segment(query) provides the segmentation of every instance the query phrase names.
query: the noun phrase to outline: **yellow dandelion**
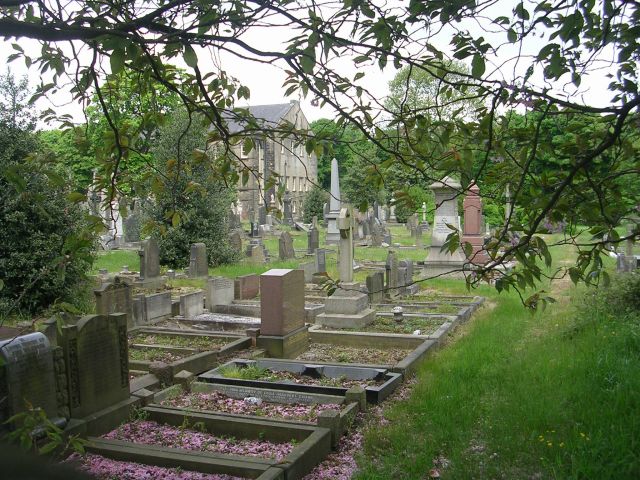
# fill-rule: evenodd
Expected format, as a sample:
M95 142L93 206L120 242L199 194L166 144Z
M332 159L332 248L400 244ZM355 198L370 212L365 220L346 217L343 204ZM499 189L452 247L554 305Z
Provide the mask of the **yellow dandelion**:
M563 448L564 446L564 442L561 442L559 445L560 448Z
M549 441L548 443L547 441L547 446L550 447L554 446L553 445L553 443Z

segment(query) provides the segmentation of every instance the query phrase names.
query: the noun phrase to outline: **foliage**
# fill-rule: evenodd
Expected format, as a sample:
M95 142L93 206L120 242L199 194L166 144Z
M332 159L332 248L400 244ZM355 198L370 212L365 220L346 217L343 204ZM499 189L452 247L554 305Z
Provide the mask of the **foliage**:
M422 206L425 202L427 209L427 221L432 224L433 218L433 213L435 210L435 204L433 195L429 193L419 186L411 186L406 191L406 196L399 198L402 200L397 204L395 212L398 222L402 223L406 222L408 217L416 212L419 216L419 220L422 220Z
M65 435L62 429L53 423L42 408L33 406L27 403L27 410L14 415L3 423L15 426L13 430L6 435L6 440L19 445L24 451L32 451L40 455L52 454L56 452L59 457L63 458L68 454L73 452L83 454L88 442L77 435ZM39 441L38 437L46 438L46 443Z
M323 217L323 207L325 203L329 201L329 197L325 190L319 187L315 186L304 196L303 211L303 221L306 223L311 223L314 216L317 216L320 221Z
M24 100L28 92L25 79L16 91L14 79L7 74L0 82L0 94L8 103L20 106L12 110L3 110L0 119L0 208L0 276L4 284L0 292L0 316L4 316L17 309L32 312L40 310L57 301L72 300L76 289L84 279L92 261L93 237L77 205L70 204L66 196L69 192L65 179L39 157L30 154L39 148L33 122L26 120L30 112L24 109ZM16 97L13 92L23 92Z
M590 291L588 295L585 295L585 301L582 305L582 312L586 314L588 312L595 312L599 314L605 314L615 321L622 316L631 316L637 319L640 315L640 276L636 273L627 273L625 274L618 274L613 277L609 285L598 290Z
M137 3L79 1L72 5L56 0L37 2L15 0L1 10L0 25L3 37L30 38L43 44L35 53L16 42L10 60L19 59L52 78L40 86L37 96L53 94L70 80L75 101L98 96L109 131L100 147L98 187L115 197L117 192L134 192L137 178L148 174L163 183L163 170L156 171L143 155L135 163L138 128L115 120L118 113L105 107L102 83L107 73L137 78L137 89L148 92L158 84L173 94L190 110L207 118L209 141L232 145L244 140L246 151L254 147L250 135L289 136L321 157L321 175L326 182L327 160L335 149L335 137L309 134L290 125L266 126L234 103L250 99L249 89L226 73L221 59L225 56L272 65L285 72L285 96L298 95L336 111L336 126L370 141L340 166L350 175L345 180L345 196L358 207L386 199L385 192L406 193L406 187L427 185L447 175L461 179L461 197L473 180L497 206L508 183L518 216L502 223L488 245L492 266L475 272L473 284L493 277L493 268L517 259L522 269L500 274L499 288L536 288L545 273L538 263L546 262L548 249L540 235L547 231L546 224L567 221L571 233L578 222L589 225L592 237L579 244L582 254L573 266L561 265L555 276L570 272L572 279L593 283L603 278L603 249L609 240L617 241L614 226L637 213L637 196L627 194L627 186L637 185L639 144L634 140L640 97L637 90L639 3L631 2L569 0L555 3L537 0L506 5L498 0L454 2L394 2L347 1L328 6L322 2L295 1L202 3L191 0L171 2L148 0L142 10ZM434 116L432 107L394 108L370 88L369 76L409 68L408 79L424 76L431 95L446 114ZM227 148L214 167L214 177L233 186L252 173L247 165ZM549 175L548 143L541 125L549 118L567 116L564 138L552 148L557 167ZM534 113L533 121L510 128L512 110ZM588 93L603 72L610 80L606 91L592 96ZM285 41L257 43L246 40L256 30ZM589 115L598 126L594 130L573 124L571 118ZM388 187L386 178L413 179L398 190ZM188 69L179 76L173 64L182 61ZM239 133L229 128L230 122L245 125ZM535 292L527 306L539 305ZM577 244L576 234L562 241ZM460 69L453 60L466 63L468 69ZM162 120L152 115L148 120L155 125ZM206 54L216 61L204 62Z
M69 170L73 179L73 187L78 190L85 191L92 181L93 177L93 171L98 165L94 155L87 154L86 138L81 126L74 129L64 130L55 130L41 131L38 135L43 151L49 151L58 171L66 174Z
M213 170L215 164L205 152L206 127L201 117L179 110L173 113L169 121L159 130L157 138L151 150L158 169L163 175L164 181L160 182L155 176L150 183L149 189L154 195L154 199L146 209L150 220L147 226L159 240L161 263L173 268L188 266L191 244L201 242L206 244L209 266L215 266L234 261L238 254L229 244L227 215L234 199L234 192L217 179Z

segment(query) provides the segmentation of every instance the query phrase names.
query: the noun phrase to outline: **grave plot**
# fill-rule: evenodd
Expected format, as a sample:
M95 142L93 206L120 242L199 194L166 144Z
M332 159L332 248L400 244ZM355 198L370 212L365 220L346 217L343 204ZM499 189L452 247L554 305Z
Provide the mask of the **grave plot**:
M216 384L200 382L192 382L186 387L182 385L174 385L156 393L152 405L167 408L205 411L227 416L247 416L265 418L273 421L317 424L320 427L330 428L333 446L337 445L343 434L349 430L357 414L366 402L366 391L360 387L349 389L344 397L233 385Z
M327 364L321 365L287 361L262 359L254 360L244 360L236 359L199 376L199 380L216 384L237 385L259 388L264 388L338 396L345 396L347 391L353 387L361 387L365 389L368 403L379 403L391 393L401 382L402 378L401 374L389 372L387 369L361 366L347 366Z
M144 372L148 371L152 362L163 362L169 364L173 373L185 370L196 372L202 372L220 363L220 358L226 358L229 354L251 347L251 339L247 337L238 335L223 335L177 332L165 330L145 328L133 330L129 335L129 365L131 370L138 372Z
M243 332L249 328L260 328L260 319L255 317L216 313L209 312L201 314L191 319L185 319L173 318L155 324L154 327L176 330L185 329L199 330L203 332L225 332L236 333Z
M375 346L367 347L359 347L336 344L311 343L306 351L296 357L296 360L311 362L338 363L382 365L394 365L403 360L407 355L413 351L412 347L399 348L401 347L376 348Z
M391 312L388 316L378 314L373 322L367 325L361 327L347 328L341 328L339 331L371 333L383 333L413 335L428 336L433 335L444 323L456 321L456 316L437 315L431 316L415 316L403 315L400 320L396 319ZM319 326L315 326L311 329L318 329L328 331L338 331L335 327Z
M218 475L212 477L194 476L166 478L219 478L299 479L321 461L329 453L331 446L331 429L296 423L275 422L264 419L233 417L204 412L197 412L151 406L143 408L139 419L124 424L101 437L89 437L88 452L92 455L82 458L82 469L91 470L106 459L164 468L180 468L181 472L196 472ZM109 478L120 478L115 474ZM129 463L132 469L137 467Z
M393 303L385 303L373 304L372 307L376 311L378 315L383 314L387 314L391 315L394 307L401 306L406 313L418 313L432 315L448 315L457 314L465 306L462 306L450 303L438 302L424 302L426 303L411 302L406 300Z

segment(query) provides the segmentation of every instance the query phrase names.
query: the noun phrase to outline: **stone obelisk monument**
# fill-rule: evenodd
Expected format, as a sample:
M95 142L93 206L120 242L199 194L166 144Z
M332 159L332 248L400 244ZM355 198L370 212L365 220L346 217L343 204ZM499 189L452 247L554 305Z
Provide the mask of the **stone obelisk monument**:
M341 204L340 186L339 179L338 162L334 157L331 164L331 184L330 193L329 212L327 216L327 225L326 244L338 244L340 239L340 233L337 224L337 220L340 214Z

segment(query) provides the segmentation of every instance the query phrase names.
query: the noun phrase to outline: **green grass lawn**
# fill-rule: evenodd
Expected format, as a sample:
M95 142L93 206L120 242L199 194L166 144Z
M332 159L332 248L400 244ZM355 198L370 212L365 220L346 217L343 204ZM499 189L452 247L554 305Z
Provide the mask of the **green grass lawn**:
M610 315L606 306L599 311L578 309L584 302L585 288L575 289L563 281L548 288L559 301L544 312L532 315L525 311L515 293L499 294L484 286L476 292L488 296L487 305L456 335L451 343L424 363L417 373L417 382L408 400L386 405L384 412L387 425L374 424L366 433L364 451L358 460L362 470L355 479L427 479L434 467L442 479L493 478L520 479L566 478L575 479L623 479L640 478L640 316ZM554 251L556 260L562 261L574 257L569 248ZM440 288L459 291L461 285L444 281L436 282Z

